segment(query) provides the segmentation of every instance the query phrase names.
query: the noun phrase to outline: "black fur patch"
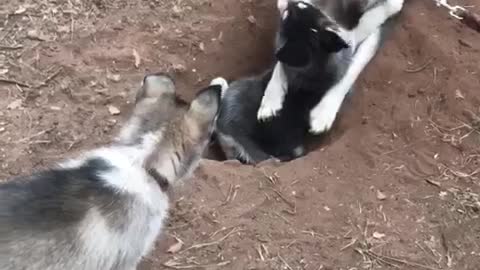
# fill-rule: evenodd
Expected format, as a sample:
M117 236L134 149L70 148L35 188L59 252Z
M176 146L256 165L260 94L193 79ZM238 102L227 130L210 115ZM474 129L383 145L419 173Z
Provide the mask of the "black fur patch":
M303 67L307 65L316 58L318 54L323 54L336 52L348 47L344 40L335 33L324 28L319 22L323 20L328 22L328 18L319 10L310 4L302 2L306 7L300 9L298 2L290 2L287 9L288 14L286 19L281 23L276 56L279 61L292 67Z
M159 173L156 169L152 168L151 168L147 170L147 172L151 177L155 179L155 180L159 185L162 191L167 192L170 185L167 179Z
M18 178L0 185L0 224L6 228L13 227L20 231L24 230L47 231L62 227L66 228L73 225L82 220L89 209L95 206L102 214L107 212L111 216L124 207L118 205L122 198L111 188L104 186L100 174L112 169L105 160L97 158L89 160L84 164L77 168L47 170L28 177Z

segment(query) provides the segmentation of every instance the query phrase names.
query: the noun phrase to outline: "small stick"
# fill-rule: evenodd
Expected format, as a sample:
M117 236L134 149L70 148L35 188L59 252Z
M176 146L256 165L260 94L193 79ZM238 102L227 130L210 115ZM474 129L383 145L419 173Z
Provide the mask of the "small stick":
M202 268L209 269L216 266L218 267L225 266L231 263L230 261L226 261L215 264L202 264L204 265L199 264L181 265L174 262L169 261L169 262L163 264L165 267L173 269L195 269Z
M238 232L241 231L236 229L238 228L233 228L231 231L221 238L215 241L206 243L192 245L192 246L180 252L182 253L188 250L194 249L198 249L210 246L219 244L233 234Z
M0 83L12 84L17 85L22 87L31 88L31 86L29 84L21 82L11 79L4 78L0 78Z
M49 82L57 76L63 71L63 68L59 68L58 70L46 78L43 82L36 86L36 88L42 87L47 85L48 83Z
M425 269L432 270L437 270L439 269L428 266L420 264L413 262L408 261L396 258L382 255L377 254L371 251L366 251L368 255L369 254L374 256L372 257L379 258L384 260L388 260L403 264Z
M275 189L271 188L269 189L273 190L288 206L290 206L292 209L296 209L296 207L295 203L291 202L283 196L283 194L279 191Z
M29 141L34 138L40 136L53 130L55 128L49 128L51 129L43 130L35 134L28 137L23 138L15 142L18 143L22 143L28 141Z
M434 58L430 58L430 59L425 62L427 63L424 63L424 64L417 68L412 69L408 69L404 70L405 72L410 73L416 73L424 70L425 69L432 63L433 59Z
M293 270L293 269L283 258L279 253L278 255L277 255L282 262L289 270Z
M340 249L340 251L343 251L352 246L357 242L357 239L355 238L353 238L352 241Z
M0 50L15 50L22 49L23 47L23 45L11 46L1 46L0 44Z

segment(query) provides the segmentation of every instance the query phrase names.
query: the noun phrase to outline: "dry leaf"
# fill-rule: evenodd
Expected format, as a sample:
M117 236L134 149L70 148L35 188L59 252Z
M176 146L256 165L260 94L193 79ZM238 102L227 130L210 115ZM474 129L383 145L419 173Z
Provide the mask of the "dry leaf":
M133 48L132 53L133 55L135 60L135 64L134 64L136 68L140 68L139 67L141 63L141 59L140 56L135 48L134 50Z
M256 24L256 18L252 15L251 15L247 17L247 19L250 23L255 24Z
M17 109L22 107L22 99L18 99L10 103L7 107L7 109L12 110Z
M455 92L455 97L456 99L460 99L464 100L465 98L465 97L461 91L457 89Z
M8 73L9 71L9 69L3 68L1 69L0 70L0 75L4 75Z
M184 65L180 64L173 64L173 66L172 67L175 72L182 73L186 71L186 67Z
M183 241L179 240L181 239L176 238L176 240L177 242L169 247L167 251L169 253L173 254L178 252L182 249L183 245Z
M120 114L120 110L116 107L112 105L108 105L108 110L111 115L118 115Z
M27 10L25 6L19 6L21 7L17 7L19 8L15 11L14 12L15 15L20 15L26 12L26 10Z
M30 39L41 41L45 41L48 40L48 37L45 35L36 30L29 30L27 33L27 37Z
M379 200L383 200L387 199L387 196L379 190L377 190L377 199Z
M61 25L63 26L58 26L57 31L63 33L69 33L71 30L71 26L67 25Z
M373 236L375 239L380 239L385 237L386 235L382 233L376 232L375 233L374 231Z
M121 80L121 76L118 74L107 74L107 79L108 79L114 82L119 82Z
M56 111L60 111L61 109L61 107L55 106L51 106L50 109Z
M199 49L203 52L205 50L205 46L203 42L200 42L199 45Z
M5 127L0 127L0 133L4 132L6 129Z

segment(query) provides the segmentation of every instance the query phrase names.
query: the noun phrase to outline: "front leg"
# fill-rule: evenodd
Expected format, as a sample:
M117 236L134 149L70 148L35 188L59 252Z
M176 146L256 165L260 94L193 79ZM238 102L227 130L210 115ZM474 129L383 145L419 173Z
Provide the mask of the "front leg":
M401 11L403 6L404 0L385 0L384 2L378 3L379 1L376 1L377 3L371 3L372 8L367 9L362 15L357 26L351 30L347 31L346 35L349 43L355 46L359 45L363 41L373 33L380 27L391 17Z
M277 114L282 108L284 99L287 92L288 86L288 82L281 63L278 61L273 70L272 76L267 86L262 99L260 107L257 113L257 119L261 121L267 120L277 115Z
M328 131L332 127L333 123L346 95L353 86L361 72L373 57L378 49L380 41L381 30L377 29L374 33L367 38L359 47L352 60L345 74L340 81L331 88L328 91L319 103L310 111L310 132L314 134L319 134Z

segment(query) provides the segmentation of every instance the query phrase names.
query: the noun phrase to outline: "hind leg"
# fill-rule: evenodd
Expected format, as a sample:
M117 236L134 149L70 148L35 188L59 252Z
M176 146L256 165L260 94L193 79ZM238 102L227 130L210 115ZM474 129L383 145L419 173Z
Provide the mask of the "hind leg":
M222 149L226 155L227 159L237 159L244 163L249 164L256 164L260 162L271 158L271 156L259 148L255 143L245 136L242 135L234 137L229 135L223 134L219 134L218 138Z
M395 15L401 11L403 7L404 0L386 0L382 1L376 0L370 0L366 8L359 21L357 26L352 29L345 32L342 37L349 43L355 47L356 47L366 39L379 28L391 17Z
M292 161L293 160L301 157L304 156L306 152L304 147L303 145L299 145L290 150L288 154L280 156L278 158L279 161L284 162Z

